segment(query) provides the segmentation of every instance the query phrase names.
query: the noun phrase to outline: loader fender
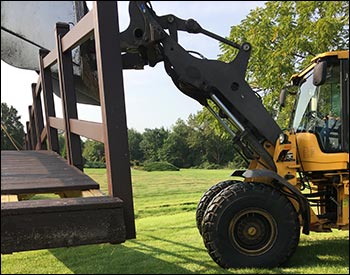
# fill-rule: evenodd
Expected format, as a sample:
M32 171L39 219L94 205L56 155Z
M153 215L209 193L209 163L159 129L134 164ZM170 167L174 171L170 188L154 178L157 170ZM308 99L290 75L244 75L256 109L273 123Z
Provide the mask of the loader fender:
M279 175L275 172L271 170L253 169L255 170L246 170L243 174L241 170L239 174L245 178L271 178L273 184L278 186L287 188L295 197L298 202L300 206L300 213L302 217L303 223L303 233L308 235L310 231L310 209L309 204L306 198L296 187L291 184L285 179ZM236 176L235 172L230 176Z

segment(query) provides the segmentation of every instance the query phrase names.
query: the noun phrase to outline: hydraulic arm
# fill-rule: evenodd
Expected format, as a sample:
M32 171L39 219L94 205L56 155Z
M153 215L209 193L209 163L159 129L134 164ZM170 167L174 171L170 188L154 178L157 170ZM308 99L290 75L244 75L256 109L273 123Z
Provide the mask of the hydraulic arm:
M247 66L251 50L250 43L237 44L204 29L194 19L184 20L172 15L157 16L149 1L130 1L129 11L130 15L130 25L121 35L121 47L123 54L123 63L124 69L141 68L145 65L154 66L160 62L164 62L166 72L172 79L177 88L185 94L196 100L211 112L234 138L234 144L239 147L244 156L250 160L254 159L267 168L275 171L276 169L271 153L267 152L266 147L274 145L282 131L264 107L259 96L255 93L245 80ZM178 31L185 31L189 33L200 33L236 48L239 52L232 62L226 63L221 61L195 57L178 43Z

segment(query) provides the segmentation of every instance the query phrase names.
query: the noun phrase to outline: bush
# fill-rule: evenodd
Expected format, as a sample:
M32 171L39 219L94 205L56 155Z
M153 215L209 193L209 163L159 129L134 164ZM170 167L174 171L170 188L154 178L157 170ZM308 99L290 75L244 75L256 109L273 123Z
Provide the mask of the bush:
M91 162L87 161L84 165L84 168L106 168L106 164L103 162Z
M218 164L206 162L203 162L203 163L196 167L196 168L203 169L221 169L222 167Z
M171 164L167 162L149 162L144 164L144 170L147 171L179 171L180 169L172 164Z

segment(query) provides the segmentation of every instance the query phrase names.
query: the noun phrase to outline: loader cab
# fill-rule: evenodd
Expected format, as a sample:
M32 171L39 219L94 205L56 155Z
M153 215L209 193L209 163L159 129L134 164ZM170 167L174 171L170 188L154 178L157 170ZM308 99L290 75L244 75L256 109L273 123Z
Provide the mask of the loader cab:
M313 63L302 72L292 77L293 85L298 85L298 91L294 108L293 110L290 128L296 133L312 133L316 136L321 152L328 153L349 152L349 82L348 78L349 56L349 51L341 51L339 52L331 52L320 55L313 59Z

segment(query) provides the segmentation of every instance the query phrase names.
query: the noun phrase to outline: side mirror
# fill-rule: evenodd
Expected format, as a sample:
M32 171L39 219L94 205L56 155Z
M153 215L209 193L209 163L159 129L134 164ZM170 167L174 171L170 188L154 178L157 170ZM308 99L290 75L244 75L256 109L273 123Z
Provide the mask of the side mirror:
M314 66L313 83L316 87L317 86L323 85L326 80L327 72L327 63L326 61L322 61L318 63L317 63L315 67Z
M280 107L280 109L284 107L285 107L285 105L287 94L294 95L298 94L297 93L297 86L296 86L292 84L291 85L287 85L283 87L280 93L279 101Z

